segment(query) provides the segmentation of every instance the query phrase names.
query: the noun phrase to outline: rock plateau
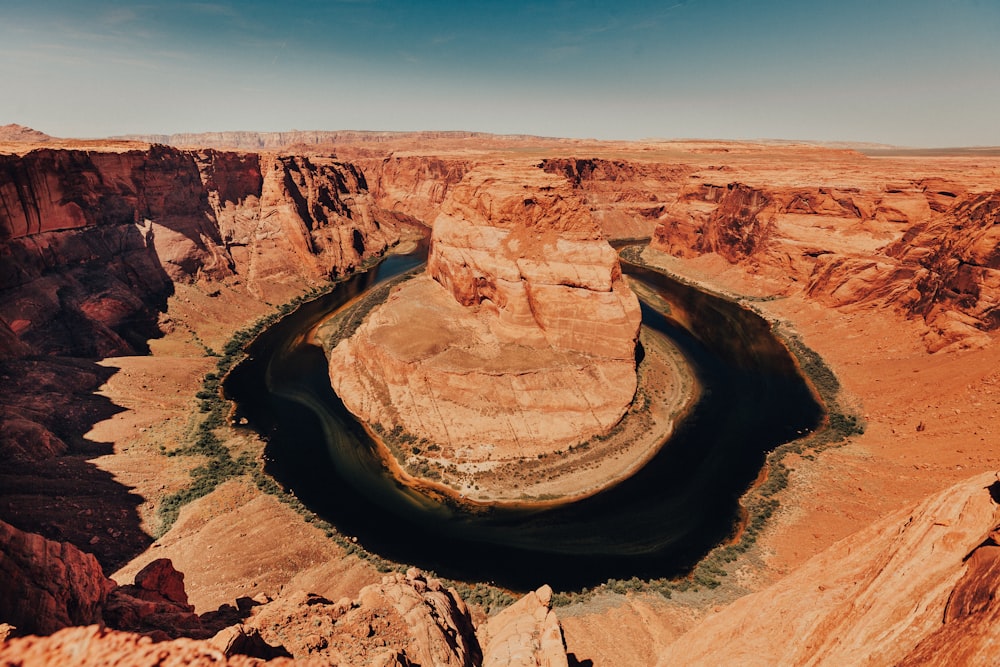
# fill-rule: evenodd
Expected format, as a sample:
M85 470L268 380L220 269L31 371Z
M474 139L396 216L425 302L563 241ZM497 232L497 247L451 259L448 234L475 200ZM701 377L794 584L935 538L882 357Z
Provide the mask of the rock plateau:
M599 228L565 181L531 166L505 166L473 169L451 191L433 225L427 272L395 287L385 304L376 307L354 334L330 351L330 376L335 389L355 415L389 433L395 429L440 446L442 459L464 463L532 459L568 448L609 431L621 418L636 394L635 348L640 318L638 301L624 283L615 252L603 238Z

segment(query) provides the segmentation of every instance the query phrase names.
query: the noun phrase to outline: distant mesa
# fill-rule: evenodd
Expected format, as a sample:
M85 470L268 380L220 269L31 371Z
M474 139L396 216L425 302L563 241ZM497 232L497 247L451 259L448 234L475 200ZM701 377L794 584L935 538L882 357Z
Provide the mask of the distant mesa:
M506 144L513 142L523 142L536 143L541 140L562 143L565 139L546 138L529 135L500 135L488 133L456 130L452 131L409 131L327 130L291 130L271 132L238 131L162 134L134 134L109 137L114 141L132 141L163 144L179 147L211 148L232 150L271 151L292 149L298 152L345 145L370 145L384 147L398 144L410 148L424 144L470 146L481 148L495 143Z
M17 124L7 124L0 127L0 142L28 142L37 143L48 142L54 138L41 132L25 126Z

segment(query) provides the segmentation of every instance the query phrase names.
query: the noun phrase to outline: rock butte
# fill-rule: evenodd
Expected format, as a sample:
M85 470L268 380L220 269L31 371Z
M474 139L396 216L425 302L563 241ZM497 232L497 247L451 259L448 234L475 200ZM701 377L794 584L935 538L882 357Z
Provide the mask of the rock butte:
M466 463L538 458L607 433L623 416L636 392L635 348L641 316L638 301L623 281L616 254L566 180L527 165L474 168L452 189L434 222L427 272L394 288L386 303L375 308L354 334L330 351L330 375L333 386L352 413L388 432L397 429L440 446L442 459Z
M179 138L194 149L162 147L165 137L89 141L51 138L18 125L0 129L0 521L0 596L0 662L29 665L75 664L256 664L280 644L291 656L272 663L402 664L406 660L475 660L474 645L489 664L791 664L990 664L997 638L997 436L1000 396L998 209L1000 150L860 152L805 144L695 141L620 143L449 133L227 133ZM489 620L477 603L468 606L420 573L386 575L241 475L182 508L179 520L159 538L156 506L186 486L203 457L163 456L159 446L187 442L202 376L216 367L206 348L220 351L233 333L287 298L382 253L402 232L401 221L432 223L453 190L472 170L510 168L528 151L571 186L607 237L653 237L643 258L720 292L751 298L756 309L787 323L826 360L868 424L865 432L835 448L785 456L788 486L776 496L781 505L747 557L729 565L724 585L707 594L597 593L593 600L552 610L545 588ZM220 428L228 448L260 458L264 445L254 437ZM465 617L477 626L474 635L462 631Z

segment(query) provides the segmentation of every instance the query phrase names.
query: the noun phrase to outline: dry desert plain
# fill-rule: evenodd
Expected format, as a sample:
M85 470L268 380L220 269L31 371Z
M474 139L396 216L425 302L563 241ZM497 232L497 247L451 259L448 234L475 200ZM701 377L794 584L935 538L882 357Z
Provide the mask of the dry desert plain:
M307 664L764 664L984 664L996 639L997 498L1000 367L1000 154L990 150L900 151L775 142L678 141L619 143L452 133L240 133L86 141L56 139L10 125L0 135L0 546L0 623L7 623L0 661L15 664L102 664L126 655L126 664L210 664L300 660ZM749 546L710 585L701 580L663 592L609 585L575 598L540 589L510 605L511 596L479 586L450 591L448 582L371 557L288 495L274 490L261 471L264 443L254 432L225 425L225 404L204 381L221 360L240 355L232 335L274 313L280 305L372 262L439 218L471 218L494 195L499 208L556 206L491 193L484 173L507 183L529 179L555 189L605 239L649 239L641 261L753 308L820 356L838 380L837 407L864 424L844 439L784 451L758 478L758 489L781 478L770 516ZM471 300L452 271L452 291L465 308L500 302L494 291ZM530 225L561 219L542 211Z

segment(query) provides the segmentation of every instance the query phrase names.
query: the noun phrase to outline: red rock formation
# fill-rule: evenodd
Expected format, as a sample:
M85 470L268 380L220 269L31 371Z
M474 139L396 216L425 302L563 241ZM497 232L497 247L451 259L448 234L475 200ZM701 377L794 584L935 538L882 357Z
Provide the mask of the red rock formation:
M544 171L562 175L570 181L590 207L605 236L610 239L651 237L657 225L670 203L674 202L692 168L684 165L591 158L548 158L539 165Z
M21 635L54 633L70 626L103 623L123 633L80 627L45 640L34 638L6 641L0 637L0 664L50 664L74 654L73 664L96 664L129 649L134 655L120 664L144 664L149 638L162 640L155 645L161 658L168 661L245 653L265 659L286 654L298 659L321 658L324 664L418 664L467 667L482 664L483 653L468 609L456 592L416 569L386 576L381 583L363 587L357 599L333 602L311 594L293 593L273 601L240 599L236 608L227 605L198 617L188 603L182 576L166 558L152 561L136 575L134 585L117 586L104 576L96 559L67 544L53 542L0 522L0 625ZM567 664L560 626L548 607L549 590L530 595L490 621L485 637L497 644L490 649L492 656L544 655L548 665ZM181 638L209 639L215 633L210 643L161 641ZM239 619L246 619L242 625L230 625Z
M49 637L23 637L0 643L0 664L24 667L63 667L70 664L79 667L105 667L110 664L125 667L254 667L264 664L258 659L240 655L227 656L219 647L208 642L189 639L155 642L149 637L92 625L87 627L67 628ZM294 661L284 657L265 663L274 667L283 667L295 664L305 667L316 667L330 665L325 661Z
M358 169L323 157L301 158L180 150L155 145L147 151L97 152L43 149L20 156L0 156L0 300L0 342L8 340L0 355L22 354L26 352L97 356L141 352L146 339L157 335L156 317L176 281L241 279L251 291L267 298L279 286L341 274L382 251L397 239L393 215L376 210L366 192L367 185ZM21 344L9 340L12 333Z
M51 137L41 132L28 127L17 124L7 124L0 127L0 142L19 142L42 143L50 141Z
M391 156L380 160L362 159L357 162L364 170L371 193L380 208L402 212L428 225L435 220L442 204L451 190L474 165L467 159L417 156L411 157Z
M14 626L20 634L48 634L72 625L84 625L100 622L103 605L115 584L105 577L95 556L83 553L69 544L50 541L38 535L23 532L0 520L0 621Z
M807 295L823 304L841 308L889 305L928 324L927 346L933 352L951 345L982 345L989 339L982 334L1000 327L1000 282L997 232L993 228L1000 209L1000 196L996 192L966 193L962 187L933 178L900 185L886 184L882 190L865 191L858 188L749 186L735 182L723 187L703 183L685 188L659 221L652 243L653 248L684 258L715 252L733 263L744 263L753 271L786 276L803 284Z
M552 592L550 587L544 586L534 592L528 593L515 603L489 619L482 629L481 634L485 650L482 663L483 667L567 667L568 663L565 645L560 625L550 605Z
M969 555L966 571L951 593L946 607L942 626L926 637L898 664L902 667L931 664L968 665L989 664L997 658L996 638L1000 621L1000 530L994 529L984 543Z
M480 663L481 652L467 608L454 591L443 587L440 581L427 578L416 569L406 574L387 575L381 583L364 587L355 601L344 599L335 603L315 595L297 594L283 598L257 609L247 625L260 631L262 637L273 644L281 644L296 658L318 656L335 664L395 664L387 661L395 660L400 664L417 664L449 666L470 666Z
M134 584L119 586L112 591L107 600L103 613L105 622L116 629L142 633L154 633L161 638L166 637L175 638L183 636L197 638L207 638L213 634L194 611L194 607L188 604L183 575L176 570L169 559L156 559L135 575Z
M375 309L355 335L330 352L332 383L349 408L362 419L390 431L397 428L440 445L451 460L476 461L533 458L607 432L617 423L633 398L636 386L634 351L639 322L638 301L623 283L615 252L602 240L600 231L565 181L534 168L508 166L473 170L452 192L435 222L427 275L408 281L395 290L386 304Z
M48 637L29 636L0 641L0 664L27 667L55 665L222 665L242 666L267 664L276 667L289 665L396 666L423 665L472 667L476 665L537 665L560 667L568 664L559 623L548 606L548 591L533 593L490 620L482 635L486 638L486 660L465 605L452 590L445 590L440 583L412 569L405 577L399 574L386 577L383 583L364 588L356 601L344 600L333 603L317 596L301 594L289 596L258 608L247 624L230 626L209 640L197 640L184 637L169 640L95 626L66 628ZM265 637L286 641L285 648L266 643Z
M983 543L984 536L1000 523L1000 512L995 498L996 474L987 472L929 498L912 508L892 515L830 547L769 588L743 598L705 620L669 648L658 664L712 665L717 664L765 665L786 664L875 665L897 664L911 655L914 664L948 638L956 638L955 656L996 655L991 645L996 631L995 580L991 579L996 554L989 549L966 565L967 555ZM940 664L981 664L970 662L944 660ZM971 631L966 638L956 640L963 629Z

